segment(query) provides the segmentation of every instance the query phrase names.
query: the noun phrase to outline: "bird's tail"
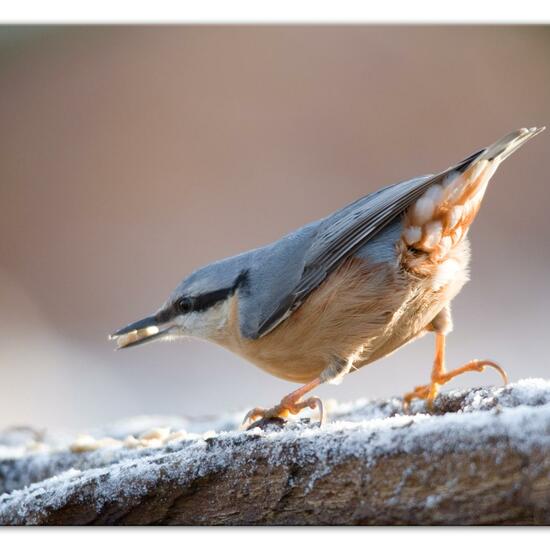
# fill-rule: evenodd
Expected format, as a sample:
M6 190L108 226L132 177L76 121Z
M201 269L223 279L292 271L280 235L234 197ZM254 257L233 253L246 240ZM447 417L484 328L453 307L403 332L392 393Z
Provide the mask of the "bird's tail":
M541 127L524 128L513 131L485 149L481 155L475 160L478 161L486 160L491 161L496 161L500 163L531 139L545 130L545 126Z
M455 166L434 177L434 184L406 211L402 239L405 251L411 249L427 253L432 260L441 261L448 255L449 251L464 238L479 209L488 183L501 162L529 140L543 131L544 127L527 129L523 128L509 134ZM411 254L411 268L415 255Z

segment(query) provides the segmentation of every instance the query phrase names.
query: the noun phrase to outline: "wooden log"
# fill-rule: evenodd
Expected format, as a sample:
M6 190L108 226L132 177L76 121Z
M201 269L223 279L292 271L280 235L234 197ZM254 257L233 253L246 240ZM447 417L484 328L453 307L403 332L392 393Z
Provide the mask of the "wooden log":
M260 525L357 525L418 524L427 525L550 524L550 381L526 380L506 387L454 391L439 397L430 415L419 402L408 415L403 414L400 400L371 401L333 407L327 425L322 428L304 420L280 427L276 425L244 432L233 429L202 434L187 431L170 441L166 437L148 448L130 448L116 439L102 448L86 452L72 452L66 448L48 444L39 452L27 452L0 461L0 524L81 525L95 524ZM235 420L225 418L211 424L236 428Z

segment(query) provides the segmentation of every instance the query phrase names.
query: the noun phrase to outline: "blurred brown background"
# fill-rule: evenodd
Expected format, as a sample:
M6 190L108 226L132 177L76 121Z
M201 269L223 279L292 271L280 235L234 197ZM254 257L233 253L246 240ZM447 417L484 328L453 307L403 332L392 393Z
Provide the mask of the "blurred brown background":
M2 27L0 31L0 424L83 427L123 416L145 413L196 414L270 405L295 386L268 376L222 349L196 341L152 345L116 353L106 333L155 309L184 275L200 265L274 240L283 234L385 184L444 168L516 127L550 124L550 31L548 27L264 27ZM455 331L449 340L448 359L451 367L481 355L500 361L513 378L549 375L547 313L550 306L549 207L550 136L548 131L505 163L494 180L471 234L473 249L472 280L454 302ZM430 336L318 393L341 400L398 394L428 380L434 344ZM459 378L458 385L497 383L492 372Z

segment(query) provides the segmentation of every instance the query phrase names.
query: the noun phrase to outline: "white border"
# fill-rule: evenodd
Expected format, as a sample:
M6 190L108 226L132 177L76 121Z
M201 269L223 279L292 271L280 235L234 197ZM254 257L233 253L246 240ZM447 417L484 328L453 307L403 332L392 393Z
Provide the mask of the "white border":
M134 550L157 548L170 549L192 548L228 550L317 550L345 548L351 550L379 549L424 550L436 549L443 545L446 550L493 547L506 549L541 543L543 548L547 530L532 528L513 529L507 528L379 528L375 527L339 528L192 528L132 528L90 528L0 528L0 541L4 548L55 550L97 550L98 546L108 548L130 547Z
M550 3L542 0L523 0L519 3L482 0L462 0L458 2L408 0L345 0L329 1L279 0L270 2L259 0L204 0L193 2L182 0L129 1L121 0L95 0L85 3L72 0L19 0L3 4L0 16L0 23L257 23L507 23L550 23ZM185 544L190 547L211 543L217 548L230 548L264 550L287 548L332 549L345 546L349 548L389 548L398 540L400 548L425 550L442 542L447 550L465 547L466 541L477 547L484 545L499 546L504 543L524 546L546 535L545 530L473 529L370 529L269 529L170 529L16 529L0 529L0 542L4 548L64 548L95 549L107 536L110 540L123 537L126 545L131 543L133 549L163 545L170 539L175 548Z
M523 0L519 2L507 2L495 0L463 0L452 2L441 0L249 0L148 0L93 0L86 2L70 0L18 0L4 2L0 14L0 23L52 23L56 22L75 23L302 23L443 23L539 23L550 22L550 3L543 0Z

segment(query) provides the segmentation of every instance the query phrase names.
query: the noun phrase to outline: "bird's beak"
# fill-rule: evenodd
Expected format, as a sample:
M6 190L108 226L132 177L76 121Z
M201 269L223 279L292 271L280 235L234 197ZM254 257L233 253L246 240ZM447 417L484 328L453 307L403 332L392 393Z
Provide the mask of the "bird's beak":
M109 335L109 339L116 340L117 349L122 349L153 341L161 337L174 328L174 324L163 322L159 322L158 316L154 315L130 324Z

